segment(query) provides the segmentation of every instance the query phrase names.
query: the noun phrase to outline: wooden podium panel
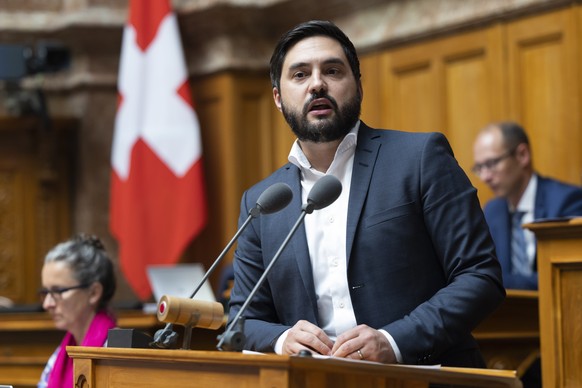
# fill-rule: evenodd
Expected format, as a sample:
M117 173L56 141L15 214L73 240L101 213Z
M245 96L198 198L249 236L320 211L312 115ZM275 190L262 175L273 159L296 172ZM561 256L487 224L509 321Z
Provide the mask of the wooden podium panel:
M74 359L75 388L158 387L190 388L203 387L296 388L350 388L373 387L415 388L428 387L428 383L454 384L466 387L513 387L518 388L522 386L514 371L460 368L418 367L398 365L388 365L363 361L354 361L342 359L283 356L271 354L246 354L231 352L180 350L101 348L79 347L67 347L68 354Z
M532 223L525 226L536 234L538 250L537 254L539 283L540 333L542 361L542 379L544 387L582 387L582 218L557 222Z

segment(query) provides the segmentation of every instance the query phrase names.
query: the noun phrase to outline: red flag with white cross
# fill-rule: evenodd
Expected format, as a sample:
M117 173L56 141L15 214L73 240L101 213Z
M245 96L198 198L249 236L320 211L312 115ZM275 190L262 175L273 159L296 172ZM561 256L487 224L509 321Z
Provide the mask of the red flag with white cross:
M119 97L111 158L112 166L110 208L110 229L119 244L119 259L124 276L140 300L146 300L152 295L146 272L148 265L176 263L189 243L205 227L207 216L199 121L193 106L177 20L168 0L130 0L128 24L124 28L118 83Z

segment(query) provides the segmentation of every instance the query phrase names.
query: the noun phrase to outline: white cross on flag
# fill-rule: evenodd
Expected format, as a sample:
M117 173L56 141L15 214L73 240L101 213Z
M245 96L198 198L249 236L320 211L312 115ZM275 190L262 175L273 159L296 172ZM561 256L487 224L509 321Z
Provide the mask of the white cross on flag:
M176 16L171 9L169 0L130 0L129 19L124 29L118 83L119 97L111 160L112 165L110 223L112 233L119 243L119 258L124 276L138 297L143 301L151 296L151 289L147 280L146 269L149 264L172 264L177 262L188 244L204 227L207 216L199 122L193 107Z

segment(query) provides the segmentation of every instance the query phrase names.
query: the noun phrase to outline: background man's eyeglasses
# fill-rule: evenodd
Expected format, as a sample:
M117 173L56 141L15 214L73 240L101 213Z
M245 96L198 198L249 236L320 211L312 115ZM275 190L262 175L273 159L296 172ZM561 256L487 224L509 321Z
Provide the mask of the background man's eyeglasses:
M477 175L480 175L484 170L493 171L501 161L513 155L516 150L511 150L500 156L496 158L489 159L481 163L476 163L470 170Z
M57 301L62 300L62 294L66 292L71 290L88 288L90 284L80 284L80 285L69 287L63 287L61 288L57 287L49 289L44 288L39 290L38 292L41 302L44 302L45 298L50 294L53 300Z

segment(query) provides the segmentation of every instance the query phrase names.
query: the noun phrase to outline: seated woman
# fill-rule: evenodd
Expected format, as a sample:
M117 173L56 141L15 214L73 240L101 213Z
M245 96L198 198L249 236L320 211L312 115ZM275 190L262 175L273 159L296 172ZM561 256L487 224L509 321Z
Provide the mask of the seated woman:
M109 329L116 327L116 321L108 306L115 292L116 282L113 264L98 237L81 235L57 245L49 251L45 258L42 270L42 288L40 292L43 308L49 312L53 319L56 327L67 332L62 341L50 358L41 376L38 387L73 387L73 361L66 352L66 347L75 345L100 347L105 345Z

